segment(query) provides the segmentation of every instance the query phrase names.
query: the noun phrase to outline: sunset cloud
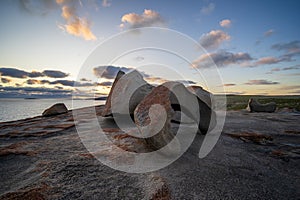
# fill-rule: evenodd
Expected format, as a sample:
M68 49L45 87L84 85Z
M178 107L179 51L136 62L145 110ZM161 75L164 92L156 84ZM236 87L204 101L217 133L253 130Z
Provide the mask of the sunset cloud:
M262 79L258 80L250 80L246 83L244 84L249 85L272 85L279 84L279 82L270 81Z
M203 14L207 15L214 11L215 7L215 4L213 3L209 3L208 5L201 8L200 12Z
M210 53L201 55L201 56L192 63L192 67L201 68L209 68L214 66L215 63L218 67L224 67L233 64L240 64L247 61L251 61L253 58L247 53L240 52L238 53L234 53L226 51L217 51L219 52Z
M0 68L0 75L14 78L26 78L28 77L33 78L42 77L46 76L52 78L64 78L70 75L66 73L61 71L55 70L45 70L42 72L35 71L29 72L15 68Z
M219 22L220 26L224 28L228 28L231 27L232 22L230 21L232 20L226 19L223 20Z
M65 19L66 23L65 25L60 25L59 27L66 31L69 34L84 38L86 40L94 40L98 39L96 37L91 30L91 22L88 20L84 18L81 18L77 16L76 9L74 6L65 5L60 9L62 9L62 13L61 16Z
M228 84L223 84L224 87L231 87L237 85L233 83L226 83Z
M149 9L145 9L143 13L141 15L134 13L130 13L123 15L121 19L122 23L120 24L120 28L124 28L128 23L129 27L130 28L137 28L155 26L164 26L165 22L159 13L155 11Z
M230 39L231 37L226 33L220 30L213 30L206 34L203 34L200 39L200 44L206 49L216 49L225 41L231 40Z
M278 63L282 61L282 59L280 59L273 57L262 57L264 58L260 58L257 62L256 60L255 65L267 65L274 64Z
M2 83L10 83L11 81L11 79L2 77L1 80Z
M53 78L64 78L70 75L66 73L61 71L55 70L45 70L41 73L44 74L46 76Z

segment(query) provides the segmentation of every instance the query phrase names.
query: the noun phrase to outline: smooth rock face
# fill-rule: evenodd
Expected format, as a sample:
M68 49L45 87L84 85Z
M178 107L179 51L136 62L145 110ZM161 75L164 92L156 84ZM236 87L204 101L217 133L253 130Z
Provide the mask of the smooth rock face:
M64 103L58 103L45 110L42 114L42 116L51 116L60 114L68 112L68 110Z
M114 81L110 91L107 99L106 102L105 106L101 115L102 116L104 117L109 116L112 114L111 111L111 107L112 93L115 88L116 85L120 78L124 75L126 74L124 72L120 70L117 75Z
M276 108L276 104L275 102L271 102L266 104L261 104L257 101L254 99L250 98L248 103L247 110L250 112L275 112Z
M118 73L111 89L103 112L102 113L103 117L109 116L113 114L133 114L136 107L143 99L146 95L150 93L153 87L153 86L149 84L144 80L142 75L135 70L127 74L121 71ZM112 105L114 106L112 109Z
M174 138L174 134L171 129L171 120L174 118L176 111L180 111L193 120L193 121L198 123L198 127L202 134L206 134L209 128L210 123L211 119L211 113L215 113L211 109L196 96L190 92L185 88L183 84L176 82L167 82L153 89L151 93L146 96L136 108L134 114L135 123L140 127L147 126L151 123L152 124L158 124L162 118L162 111L156 112L150 120L149 114L150 106L157 104L161 105L166 111L166 120L164 125L160 132L153 136L145 139L147 143L155 149L159 149L166 145ZM174 91L178 95L177 98L172 91ZM180 102L178 98L182 98Z
M205 103L211 108L212 102L212 94L209 92L203 89L202 87L198 86L188 86L187 89L194 94L202 101Z

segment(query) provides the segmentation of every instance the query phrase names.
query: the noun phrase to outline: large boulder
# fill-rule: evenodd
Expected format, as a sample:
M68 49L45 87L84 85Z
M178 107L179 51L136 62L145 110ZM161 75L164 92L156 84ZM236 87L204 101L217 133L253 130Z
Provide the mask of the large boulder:
M247 110L250 112L275 112L276 108L276 104L275 102L271 102L266 104L262 104L257 101L254 99L250 98L248 102Z
M202 101L205 103L211 108L212 104L212 99L213 95L209 92L203 89L202 87L198 86L188 86L187 89L194 94Z
M58 103L56 104L55 104L49 108L45 110L42 114L42 116L46 116L44 117L51 116L61 114L68 112L68 110L64 103Z
M194 122L198 123L198 128L204 135L208 132L212 114L213 111L203 102L196 96L187 90L185 86L178 82L167 82L163 84L158 86L151 91L140 103L135 110L134 115L135 122L141 131L143 136L149 136L145 138L146 142L154 149L159 149L166 145L174 138L175 134L171 128L171 121L174 117L176 111L180 111L190 118L194 120ZM150 113L152 105L159 105L164 108L157 109L152 109L152 113ZM157 134L156 132L158 124L162 124L162 120L164 123ZM144 130L143 127L148 127ZM149 117L149 113L151 114Z
M136 107L143 99L146 95L150 93L154 86L147 83L143 78L143 76L137 71L135 70L127 74L121 71L120 70L116 77L111 89L106 102L105 107L101 115L104 117L109 116L116 114L126 115L128 114L133 115L134 111Z

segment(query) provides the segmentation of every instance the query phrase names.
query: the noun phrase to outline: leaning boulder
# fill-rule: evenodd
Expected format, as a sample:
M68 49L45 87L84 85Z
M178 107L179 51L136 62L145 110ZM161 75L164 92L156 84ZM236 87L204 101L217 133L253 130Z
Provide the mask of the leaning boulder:
M119 71L111 89L104 109L101 115L104 117L113 115L114 114L122 114L126 115L128 114L133 115L134 111L137 106L143 99L146 95L150 93L154 86L147 83L143 78L143 76L137 71L135 70L127 74L121 71Z
M202 87L198 86L188 86L187 89L194 94L202 101L205 103L211 108L212 104L212 94L209 92L203 89Z
M250 112L275 112L276 108L276 104L275 102L271 102L266 104L262 104L257 101L254 99L250 98L248 102L247 110Z
M144 136L149 136L145 138L146 142L154 149L160 149L171 141L174 137L176 133L172 132L171 125L171 121L174 116L176 111L180 111L193 120L198 123L198 127L203 134L207 133L209 127L211 116L212 110L204 103L197 97L186 89L182 83L176 82L167 82L153 89L140 103L135 110L134 115L135 122L141 131ZM155 131L157 130L157 125L162 123L162 120L164 123L157 134ZM153 105L158 105L163 108L157 109L153 109L151 114L151 109ZM142 127L147 127L145 132ZM166 110L164 113L162 109Z
M61 114L68 112L68 110L64 103L58 103L45 110L42 114L42 116L46 116L44 117L51 116Z

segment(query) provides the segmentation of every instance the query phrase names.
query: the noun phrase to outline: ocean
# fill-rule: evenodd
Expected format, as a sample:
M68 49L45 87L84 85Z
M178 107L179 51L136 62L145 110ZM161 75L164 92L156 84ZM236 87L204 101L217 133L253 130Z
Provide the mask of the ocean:
M16 120L28 118L41 115L43 111L56 103L64 103L69 110L79 108L91 106L96 105L100 105L105 104L105 101L101 100L74 100L74 104L72 99L33 99L11 98L0 98L0 122L3 122Z

